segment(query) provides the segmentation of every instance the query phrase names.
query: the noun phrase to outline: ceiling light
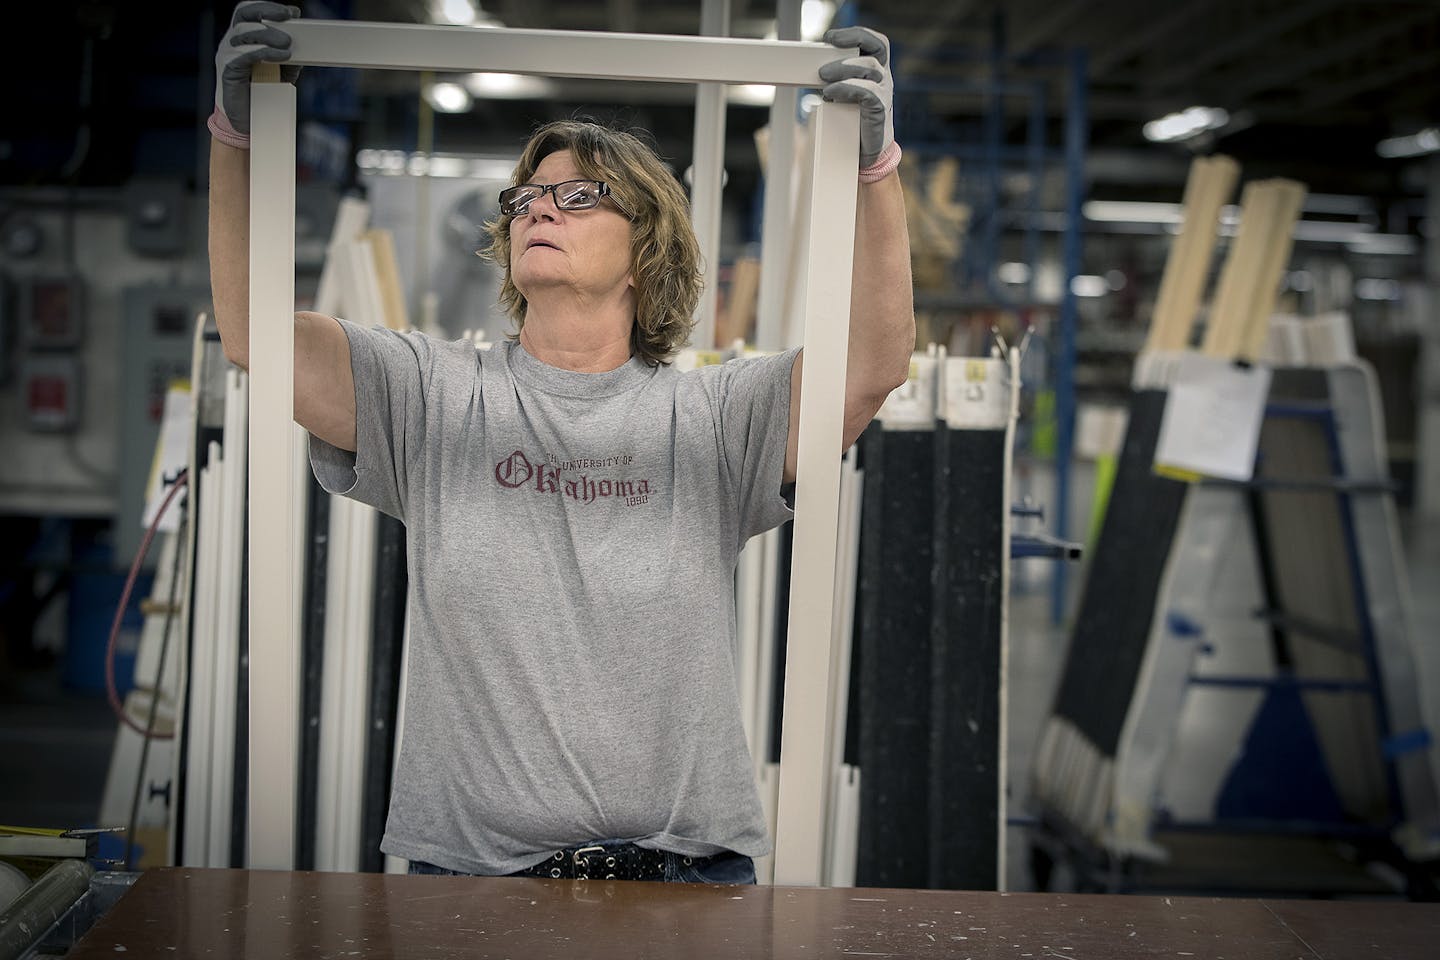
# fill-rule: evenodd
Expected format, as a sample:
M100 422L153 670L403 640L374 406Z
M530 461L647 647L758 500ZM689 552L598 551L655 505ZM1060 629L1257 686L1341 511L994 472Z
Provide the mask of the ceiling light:
M774 103L775 89L774 85L756 84L732 84L727 87L727 100L732 103L756 106L769 106Z
M1002 283L1018 285L1028 283L1031 273L1030 266L1024 262L1001 262L996 269L996 276Z
M1417 156L1440 151L1440 128L1428 127L1412 135L1390 138L1380 141L1376 147L1377 155L1387 158L1400 158Z
M425 95L427 100L435 110L446 113L460 113L468 111L472 104L472 97L462 85L449 82L437 82L426 88Z
M801 40L818 41L829 27L836 11L836 4L830 0L803 0L801 8Z
M476 10L472 0L431 0L430 7L430 13L431 21L438 24L461 25L470 25L476 20Z
M466 75L464 82L465 89L477 99L536 99L551 96L554 90L554 84L546 78L509 73L476 72Z
M1223 108L1193 106L1183 111L1169 114L1164 117L1145 123L1142 134L1149 140L1156 142L1176 142L1185 140L1205 132L1223 127L1229 122L1230 116Z
M1094 298L1101 297L1107 294L1110 289L1105 278L1097 275L1075 275L1071 281L1071 290L1077 297Z

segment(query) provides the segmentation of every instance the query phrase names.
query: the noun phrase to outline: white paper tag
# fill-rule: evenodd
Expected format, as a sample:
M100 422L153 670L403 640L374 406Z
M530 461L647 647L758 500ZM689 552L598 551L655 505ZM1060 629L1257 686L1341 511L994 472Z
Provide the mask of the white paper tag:
M950 357L946 362L944 388L945 421L951 429L996 429L1005 427L1012 411L1011 380L1009 367L1005 360L997 358Z
M1268 366L1240 367L1230 361L1188 352L1181 360L1167 398L1154 460L1156 472L1178 475L1195 475L1247 482L1252 477L1255 456L1271 375Z

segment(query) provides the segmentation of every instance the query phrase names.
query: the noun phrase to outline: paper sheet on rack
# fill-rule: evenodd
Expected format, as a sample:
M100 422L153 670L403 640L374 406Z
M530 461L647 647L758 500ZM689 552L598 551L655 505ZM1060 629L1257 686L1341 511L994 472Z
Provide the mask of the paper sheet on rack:
M171 384L166 394L159 437L147 484L145 505L142 520L142 528L149 529L170 486L166 481L173 480L178 472L188 465L189 450L193 434L193 409L192 396L188 382ZM170 505L158 528L160 532L172 533L179 530L182 504L187 494L181 492Z
M1257 444L1271 376L1268 366L1241 367L1232 362L1189 352L1181 358L1177 376L1170 389L1163 417L1154 461L1157 472L1245 481L1252 477Z

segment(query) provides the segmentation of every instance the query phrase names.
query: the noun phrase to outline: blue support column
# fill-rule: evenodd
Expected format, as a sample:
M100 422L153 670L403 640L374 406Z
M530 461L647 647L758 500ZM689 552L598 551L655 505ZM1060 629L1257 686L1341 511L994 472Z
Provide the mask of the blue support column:
M1037 301L1035 289L1037 268L1040 258L1040 232L1038 224L1041 208L1046 148L1045 140L1046 96L1045 85L1038 82L1032 85L1030 108L1027 131L1026 158L1031 187L1028 193L1028 215L1024 238L1024 252L1025 262L1030 268L1026 286L1026 299L1030 304Z
M1078 306L1072 280L1080 273L1082 258L1082 203L1085 190L1084 163L1088 137L1087 96L1087 55L1084 49L1071 50L1065 126L1065 158L1067 177L1066 202L1066 226L1063 238L1063 257L1065 284L1062 294L1059 339L1060 347L1056 356L1055 397L1056 437L1055 467L1056 473L1056 536L1066 540L1070 534L1070 468L1072 456L1075 413L1074 376ZM1061 563L1054 565L1051 598L1052 624L1062 623L1065 611L1067 566Z

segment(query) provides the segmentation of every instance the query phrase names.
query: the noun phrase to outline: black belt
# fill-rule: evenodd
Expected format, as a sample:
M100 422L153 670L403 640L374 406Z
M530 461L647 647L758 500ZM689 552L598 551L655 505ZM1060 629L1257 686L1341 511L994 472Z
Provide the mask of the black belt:
M663 851L645 849L632 844L610 846L594 845L568 848L558 851L537 865L521 871L516 875L555 879L608 879L650 881L662 881L666 879L667 854ZM708 859L685 857L685 863L689 865Z

